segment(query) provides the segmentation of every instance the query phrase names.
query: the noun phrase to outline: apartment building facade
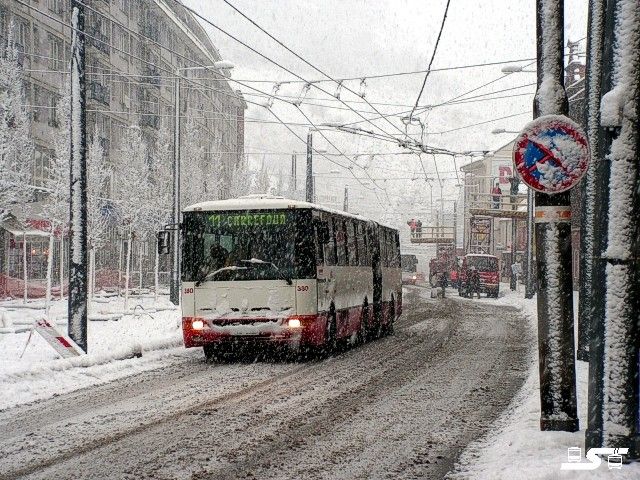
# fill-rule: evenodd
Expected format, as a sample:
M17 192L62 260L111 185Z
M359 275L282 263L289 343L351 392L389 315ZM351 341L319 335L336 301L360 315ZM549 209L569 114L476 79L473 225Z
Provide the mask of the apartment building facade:
M173 0L92 0L85 5L87 129L89 141L96 135L104 150L107 162L114 165L123 131L134 126L140 128L149 152L149 163L154 162L154 150L160 136L170 132L167 139L173 148L175 77L179 73L181 77L180 99L183 168L190 162L198 162L204 172L216 179L217 190L211 196L225 198L229 178L236 167L244 161L244 112L247 106L240 92L232 88L228 70L209 68L223 58L196 18L186 9ZM19 61L23 68L27 109L31 117L31 133L35 148L31 183L36 187L43 186L49 171L49 162L54 154L53 140L61 131L56 105L68 86L71 49L70 0L0 0L0 45L6 46L10 35L19 53ZM47 255L43 241L34 237L29 244L30 277L36 278L42 275L43 258ZM2 273L20 277L20 261L10 261L9 249L17 259L19 246L15 240L6 238ZM197 128L198 134L189 136L199 144L185 147L186 128ZM115 170L110 184L119 181ZM37 194L35 200L42 200L47 194ZM145 257L152 258L151 252L145 249Z

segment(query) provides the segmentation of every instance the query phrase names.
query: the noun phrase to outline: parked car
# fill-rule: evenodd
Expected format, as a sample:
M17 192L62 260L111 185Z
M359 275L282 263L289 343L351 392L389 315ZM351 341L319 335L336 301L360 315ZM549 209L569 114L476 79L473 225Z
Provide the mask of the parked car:
M459 277L458 291L460 296L470 296L469 271L473 266L479 274L480 279L479 292L484 293L489 297L497 298L499 293L499 262L497 256L482 254L467 254L463 259Z

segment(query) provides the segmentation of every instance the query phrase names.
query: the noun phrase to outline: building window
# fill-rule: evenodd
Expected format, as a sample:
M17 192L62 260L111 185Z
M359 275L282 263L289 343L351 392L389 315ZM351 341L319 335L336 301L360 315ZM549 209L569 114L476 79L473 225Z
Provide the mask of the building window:
M52 127L57 128L59 125L57 117L57 111L58 97L52 93L48 95L49 106L47 114L48 120L48 125Z
M62 40L53 35L49 33L48 38L50 49L49 68L54 71L59 71L63 69L64 54L63 49L63 44Z
M34 162L32 176L33 185L42 187L50 177L50 172L51 152L37 145L34 151Z
M62 14L63 10L63 0L47 0L48 2L48 10L52 12L59 15Z

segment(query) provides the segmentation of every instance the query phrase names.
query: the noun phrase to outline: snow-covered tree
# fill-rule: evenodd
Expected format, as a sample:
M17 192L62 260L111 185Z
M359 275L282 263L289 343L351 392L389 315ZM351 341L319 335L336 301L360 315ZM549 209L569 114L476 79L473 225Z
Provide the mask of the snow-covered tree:
M31 190L29 184L33 162L34 147L30 135L30 120L25 107L27 103L25 97L23 76L23 70L19 63L19 54L13 38L14 26L10 25L8 44L4 52L0 52L0 208L4 214L13 205L24 203L31 197Z
M56 105L56 117L58 121L58 131L53 139L55 156L52 165L54 165L49 174L48 188L52 193L47 204L45 212L50 221L57 223L56 227L60 229L59 264L59 273L60 297L62 301L64 294L64 229L69 219L69 172L70 150L70 120L71 110L70 87L68 82L63 82L60 91L60 96Z
M6 49L0 52L0 221L4 218L11 207L26 203L33 194L29 184L33 162L34 147L30 135L30 120L26 110L23 75L23 70L19 63L19 53L14 41L14 24L9 27L9 36ZM26 233L23 233L23 298L27 302L27 250ZM26 220L19 214L25 209L13 209L21 221Z
M181 152L181 205L185 206L200 202L204 199L205 191L205 187L206 171L203 164L205 150L201 145L202 130L197 123L195 119L188 117L185 127L185 136Z
M253 184L252 193L260 193L258 194L270 193L270 174L263 161L261 168L257 173L254 180Z
M251 175L248 171L246 161L242 160L235 165L231 171L228 186L228 193L230 198L236 198L247 194L252 183Z
M153 233L160 231L166 224L171 223L173 176L173 168L172 146L170 140L171 136L168 127L162 127L159 133L154 154L154 161L152 165L151 182L155 200L149 204L150 208L147 213ZM157 248L154 248L154 294L157 302L159 286L159 259Z
M92 297L95 289L95 260L96 250L103 246L105 234L109 226L109 217L106 213L105 187L110 174L105 162L104 150L101 144L99 135L96 131L88 147L87 164L87 235L89 255L89 296Z
M69 217L69 154L70 132L69 128L70 122L70 101L69 88L63 90L56 107L56 111L59 122L59 130L54 140L54 155L49 159L49 163L44 184L46 191L46 199L43 206L43 214L50 223L48 256L47 261L47 271L45 305L48 309L51 297L54 238L56 231L63 231ZM60 235L60 255L63 256L63 235ZM63 296L62 268L61 268L60 289Z
M116 158L115 178L113 191L113 195L119 209L123 226L127 236L127 250L125 258L125 292L124 307L126 312L128 308L132 242L134 236L134 232L141 227L144 215L150 201L150 194L149 171L147 146L139 127L133 126L125 130L121 142L119 153Z

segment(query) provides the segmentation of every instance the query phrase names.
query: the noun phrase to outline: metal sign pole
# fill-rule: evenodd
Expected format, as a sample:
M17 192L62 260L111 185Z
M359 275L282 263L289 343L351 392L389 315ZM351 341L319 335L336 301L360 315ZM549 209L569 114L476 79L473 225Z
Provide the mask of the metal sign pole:
M537 265L538 291L537 295L541 413L540 430L578 431L579 427L576 397L572 287L571 227L569 222L555 220L535 223L535 240ZM568 100L563 84L563 0L537 0L537 67L538 76L537 89L534 101L534 116L553 114L566 114L568 110ZM552 195L539 192L535 194L536 210L550 206L550 211L565 208L570 211L570 193L566 191Z

